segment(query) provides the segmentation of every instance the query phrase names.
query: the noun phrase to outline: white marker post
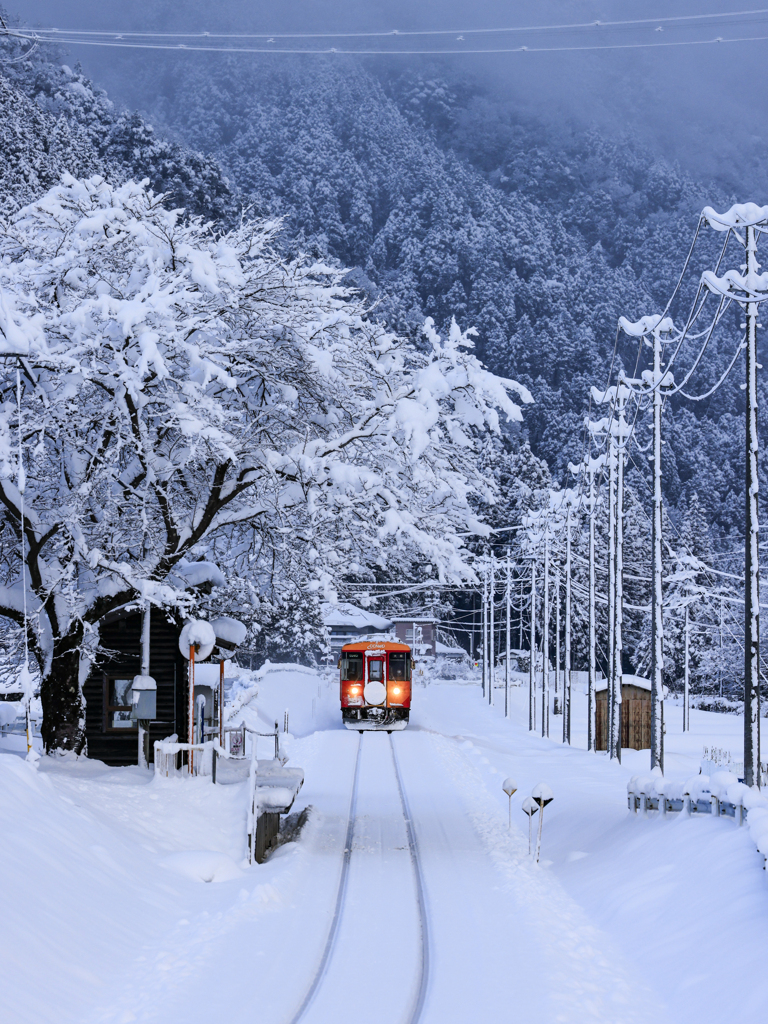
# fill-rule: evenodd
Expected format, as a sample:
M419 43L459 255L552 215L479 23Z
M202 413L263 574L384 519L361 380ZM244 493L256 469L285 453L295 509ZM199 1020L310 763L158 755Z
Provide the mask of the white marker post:
M509 801L509 831L511 831L511 798L517 790L516 782L512 778L508 778L503 782L502 787L503 791L508 795Z
M527 797L523 802L522 807L523 812L528 816L529 824L529 856L531 855L532 839L532 817L539 809L537 804L531 797Z
M534 789L532 793L532 799L538 806L541 811L539 822L536 850L536 863L540 862L539 861L543 822L543 809L555 798L551 789L546 783L540 783Z

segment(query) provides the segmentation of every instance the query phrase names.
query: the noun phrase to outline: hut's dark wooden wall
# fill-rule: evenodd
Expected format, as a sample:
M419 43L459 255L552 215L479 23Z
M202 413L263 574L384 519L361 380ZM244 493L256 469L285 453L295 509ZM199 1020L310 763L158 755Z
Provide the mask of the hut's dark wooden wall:
M136 728L109 732L106 727L105 678L111 675L124 675L131 678L141 672L141 613L137 611L125 612L121 610L106 617L100 628L100 643L111 653L102 657L92 670L83 688L86 706L87 755L113 765L138 764L138 738ZM152 756L154 741L177 733L181 739L186 739L186 694L187 664L177 647L181 624L169 620L162 610L152 608L150 622L150 673L157 683L157 721L150 726L150 760Z
M649 749L651 744L651 707L650 692L633 684L623 684L622 689L622 700L620 717L621 723L621 745L623 749ZM607 750L607 690L599 690L596 695L596 736L597 750Z

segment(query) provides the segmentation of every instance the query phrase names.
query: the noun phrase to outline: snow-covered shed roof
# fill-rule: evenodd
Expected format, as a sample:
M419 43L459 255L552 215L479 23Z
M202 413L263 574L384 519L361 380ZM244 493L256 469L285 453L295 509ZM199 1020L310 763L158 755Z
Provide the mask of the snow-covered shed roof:
M650 680L640 676L624 673L622 675L622 685L632 685L645 690L651 691L652 686ZM596 691L601 691L607 689L608 681L605 677L596 679Z
M333 604L327 603L322 606L323 621L328 628L339 627L357 630L385 631L392 629L394 623L386 618L348 603Z

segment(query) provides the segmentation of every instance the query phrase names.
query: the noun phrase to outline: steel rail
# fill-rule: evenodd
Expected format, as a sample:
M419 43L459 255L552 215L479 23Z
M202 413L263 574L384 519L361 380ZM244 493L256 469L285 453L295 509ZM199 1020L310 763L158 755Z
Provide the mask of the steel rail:
M415 833L411 814L403 783L393 737L391 733L389 737L399 794L406 826L409 850L413 868L420 916L421 951L419 981L416 994L410 1015L407 1019L408 1024L417 1024L424 1009L428 987L430 958L429 953L429 933L423 877L418 845Z
M299 1008L291 1018L290 1024L298 1024L313 1002L327 971L338 935L347 889L353 842L359 782L363 734L361 730L359 737L355 766L344 852L334 913L321 959L314 977Z
M290 1024L299 1024L311 1007L328 971L337 941L345 906L354 839L364 732L360 731L359 736L344 852L333 918L317 970L299 1008L290 1019ZM409 851L413 868L420 921L421 945L418 979L415 997L404 1024L417 1024L425 1006L429 973L429 938L423 880L416 838L391 733L390 742L397 786L406 828Z

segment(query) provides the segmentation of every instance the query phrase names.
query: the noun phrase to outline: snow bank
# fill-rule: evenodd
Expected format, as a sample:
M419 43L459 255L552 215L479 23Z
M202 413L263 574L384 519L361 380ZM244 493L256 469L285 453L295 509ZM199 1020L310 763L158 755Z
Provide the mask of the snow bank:
M161 865L194 881L209 882L219 882L228 881L242 876L243 872L232 858L223 853L215 851L184 851L167 856L160 861Z
M706 813L708 803L711 815L719 817L730 809L739 824L747 820L750 835L755 842L758 850L765 858L768 867L768 798L756 787L751 788L740 782L735 775L727 771L719 771L711 775L701 774L693 776L684 781L669 779L655 773L633 776L627 785L631 808L637 809L636 801L632 804L632 798L644 798L644 809L658 809L662 812L681 810L688 815L693 810Z

